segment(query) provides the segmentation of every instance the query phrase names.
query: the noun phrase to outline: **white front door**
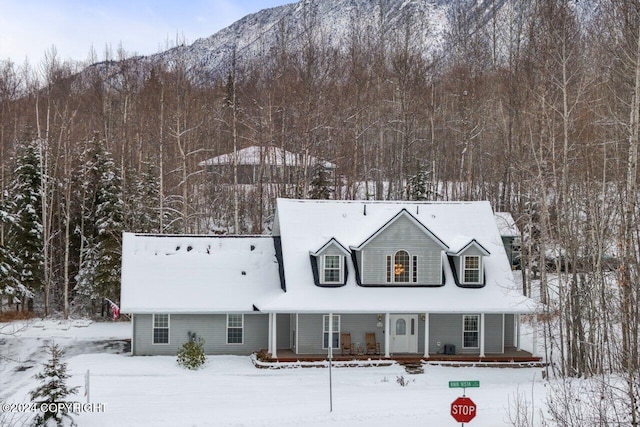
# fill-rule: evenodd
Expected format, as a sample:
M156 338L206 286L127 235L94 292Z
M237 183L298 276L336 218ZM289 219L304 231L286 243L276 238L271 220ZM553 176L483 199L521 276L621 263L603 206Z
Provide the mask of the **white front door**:
M417 315L390 315L390 347L391 353L417 353L418 331Z

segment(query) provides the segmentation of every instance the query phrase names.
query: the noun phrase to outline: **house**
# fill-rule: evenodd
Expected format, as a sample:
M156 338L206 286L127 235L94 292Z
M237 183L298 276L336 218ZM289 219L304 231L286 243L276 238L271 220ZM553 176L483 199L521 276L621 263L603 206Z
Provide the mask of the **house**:
M204 167L208 173L229 178L229 183L233 182L233 165L237 166L238 184L277 183L290 184L296 182L296 174L302 174L312 178L313 168L321 166L330 178L337 166L333 163L321 160L307 153L303 154L292 153L281 148L272 146L251 146L238 150L235 155L231 153L223 154L200 162L199 166Z
M489 202L409 202L329 201L278 199L272 235L224 237L123 234L122 311L133 315L132 353L138 355L173 354L194 334L204 339L207 354L248 354L264 349L275 358L279 352L300 356L327 353L327 347L340 348L343 335L348 333L356 353L365 351L366 335L374 336L382 358L402 354L430 357L440 354L476 355L503 354L520 346L519 315L535 312L535 302L519 294Z
M505 250L508 259L513 269L520 269L520 259L521 233L511 213L507 212L495 212L495 219Z

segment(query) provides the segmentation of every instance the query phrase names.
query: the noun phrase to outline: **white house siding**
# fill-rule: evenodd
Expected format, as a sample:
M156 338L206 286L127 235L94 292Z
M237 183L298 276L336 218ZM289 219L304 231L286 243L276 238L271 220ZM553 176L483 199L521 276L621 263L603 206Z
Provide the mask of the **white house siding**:
M244 323L243 344L227 344L226 314L170 314L169 344L153 344L152 314L140 314L134 315L134 324L133 339L136 344L134 350L134 355L174 355L188 339L188 333L192 332L205 340L204 350L206 354L226 354L247 355L267 347L268 335L268 314L244 314ZM282 317L283 328L286 328L286 323ZM278 321L282 320L280 315Z
M384 231L369 242L362 250L364 269L362 276L362 284L378 284L383 285L387 284L386 277L386 255L394 255L397 250L407 250L411 256L418 255L418 284L431 284L435 285L441 283L442 263L441 249L432 238L426 235L423 229L419 228L408 217L399 217L394 223L389 225Z

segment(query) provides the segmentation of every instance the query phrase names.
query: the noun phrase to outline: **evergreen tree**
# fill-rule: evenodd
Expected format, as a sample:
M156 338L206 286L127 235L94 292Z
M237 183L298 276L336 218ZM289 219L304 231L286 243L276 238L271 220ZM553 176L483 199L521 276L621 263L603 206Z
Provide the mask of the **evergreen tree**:
M48 404L64 402L67 397L73 394L76 394L79 387L67 387L66 380L71 377L67 372L67 364L61 360L65 352L56 344L52 344L46 348L51 357L43 364L44 369L40 373L36 374L34 378L40 381L41 385L34 390L30 392L31 399L35 402ZM39 412L35 418L33 424L35 426L62 426L66 424L74 426L76 425L70 413L66 411L60 411L51 410L44 412Z
M12 214L13 225L9 230L7 238L8 246L12 248L17 276L17 285L29 293L41 290L44 277L43 227L41 216L42 197L41 190L42 177L41 168L41 152L40 147L41 141L35 140L22 144L17 147L16 164L9 192L13 199Z
M329 175L326 168L320 162L314 165L312 172L312 178L310 184L309 198L311 199L326 200L330 198L332 191L330 186Z
M127 181L125 227L127 231L149 233L160 232L159 210L158 202L160 192L157 168L152 162L145 162L144 168L139 175L133 169L129 169L127 175Z
M19 293L24 294L26 289L21 286L15 267L17 264L17 260L11 252L11 247L4 242L0 242L0 299L4 296L13 296ZM10 214L11 209L9 196L5 195L0 201L0 226L6 230L8 230L15 226L15 218Z
M121 236L123 229L124 214L121 184L114 161L104 147L104 141L95 138L88 145L87 152L83 154L86 159L84 174L87 178L84 191L85 199L83 216L84 220L83 238L86 244L81 255L82 261L78 275L76 293L80 296L88 297L92 302L101 301L106 298L118 301L120 292L121 248Z
M416 174L409 177L407 188L407 195L409 200L421 201L422 200L428 200L432 193L429 177L430 173L425 166L418 163L417 166Z

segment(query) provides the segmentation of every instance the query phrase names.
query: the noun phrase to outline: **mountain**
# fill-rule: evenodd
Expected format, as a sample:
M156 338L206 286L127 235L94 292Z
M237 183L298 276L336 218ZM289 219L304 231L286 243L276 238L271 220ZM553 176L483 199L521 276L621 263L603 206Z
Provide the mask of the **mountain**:
M206 38L199 39L190 45L182 45L151 56L148 60L165 62L183 61L190 74L199 78L225 75L229 72L234 54L239 66L248 61L268 58L278 46L289 52L300 52L310 41L325 48L329 46L341 50L346 50L350 41L356 37L370 40L389 40L409 34L411 46L429 55L442 49L448 14L454 2L445 0L302 0L298 2L264 10L246 16L220 31ZM465 18L476 26L485 24L493 11L501 7L505 0L457 0L456 5L465 9Z

